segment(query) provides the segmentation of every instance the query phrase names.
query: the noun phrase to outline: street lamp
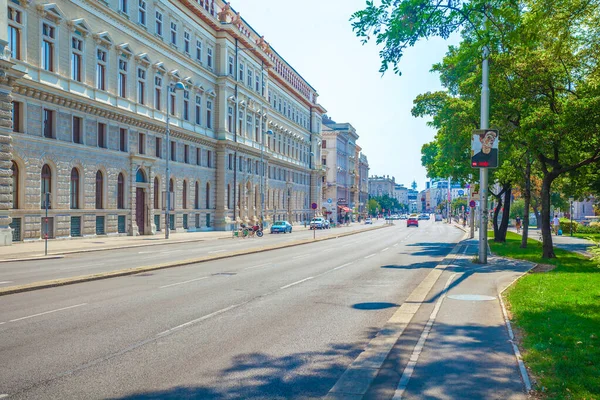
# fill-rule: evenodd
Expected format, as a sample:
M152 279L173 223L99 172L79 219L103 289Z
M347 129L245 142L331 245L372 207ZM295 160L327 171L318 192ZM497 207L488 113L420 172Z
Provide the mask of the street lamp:
M569 198L570 204L570 235L572 238L573 234L573 204L574 198L572 197Z
M273 131L269 129L265 133L264 131L261 140L261 169L262 174L261 181L261 228L264 223L264 181L266 178L265 167L263 159L264 147L264 141L265 137L264 134L272 136L274 135ZM261 117L261 126L262 124L262 115Z
M166 199L165 222L165 239L169 239L171 198L169 188L170 177L169 162L171 156L170 151L171 146L170 143L170 130L169 126L170 120L170 115L172 104L170 103L171 99L171 94L179 90L184 90L185 86L180 82L171 82L168 88L166 120L166 163L165 186Z

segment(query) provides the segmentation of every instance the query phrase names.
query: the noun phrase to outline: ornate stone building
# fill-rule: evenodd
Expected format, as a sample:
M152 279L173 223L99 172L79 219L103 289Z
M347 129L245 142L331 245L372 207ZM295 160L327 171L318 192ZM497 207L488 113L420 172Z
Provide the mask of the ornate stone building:
M5 27L0 35L1 66L0 85L0 236L0 242L41 239L47 231L50 238L104 235L145 235L164 231L167 191L171 200L170 227L174 231L230 230L236 223L278 219L300 222L311 214L310 203L321 204L321 118L325 110L317 103L318 93L224 1L204 0L149 1L145 0L58 0L52 3L26 0L0 0ZM166 138L167 117L170 121L170 140ZM171 170L166 175L166 159Z

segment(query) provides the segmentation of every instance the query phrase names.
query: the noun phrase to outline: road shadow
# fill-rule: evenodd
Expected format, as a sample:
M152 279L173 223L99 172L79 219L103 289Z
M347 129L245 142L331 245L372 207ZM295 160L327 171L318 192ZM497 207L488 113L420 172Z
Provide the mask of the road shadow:
M416 256L426 256L435 257L446 256L452 249L456 245L455 243L429 242L421 242L419 243L414 243L406 245L407 248L413 248L417 247L421 248L421 249L404 253Z

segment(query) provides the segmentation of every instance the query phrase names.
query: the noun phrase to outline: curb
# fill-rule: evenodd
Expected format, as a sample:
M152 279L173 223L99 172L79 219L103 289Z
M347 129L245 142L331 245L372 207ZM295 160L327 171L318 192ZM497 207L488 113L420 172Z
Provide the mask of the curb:
M312 243L333 239L384 228L390 225L384 225L355 231L347 232L315 239L309 239L264 247L234 251L230 253L199 257L199 258L164 263L147 266L124 269L102 273L68 278L36 282L22 285L0 288L0 296L2 296L30 291L61 286L125 276L151 271L193 264L217 260L258 253Z

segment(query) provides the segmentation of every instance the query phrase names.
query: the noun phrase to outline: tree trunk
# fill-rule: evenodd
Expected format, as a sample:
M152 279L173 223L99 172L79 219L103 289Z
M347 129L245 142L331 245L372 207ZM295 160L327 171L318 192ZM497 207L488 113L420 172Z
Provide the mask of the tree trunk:
M503 205L502 195L501 191L500 194L493 196L497 198L497 203L494 209L493 219L494 235L494 242L502 242L504 241L500 240L500 235L498 221L498 216L501 209Z
M542 232L543 245L542 247L543 251L542 258L556 258L555 254L553 250L552 233L550 222L551 217L550 214L550 197L551 185L554 177L547 173L543 178L541 192L542 213L541 214L542 222L541 226Z
M527 247L529 220L531 196L531 163L528 159L526 166L525 175L524 205L524 214L522 219L523 227L522 239L520 247L525 248Z
M495 242L503 243L506 242L506 237L508 226L510 213L511 199L512 189L510 185L506 184L503 189L503 193L504 197L503 201L504 205L504 209L502 215L502 219L497 233L495 233ZM500 207L497 208L501 209Z

